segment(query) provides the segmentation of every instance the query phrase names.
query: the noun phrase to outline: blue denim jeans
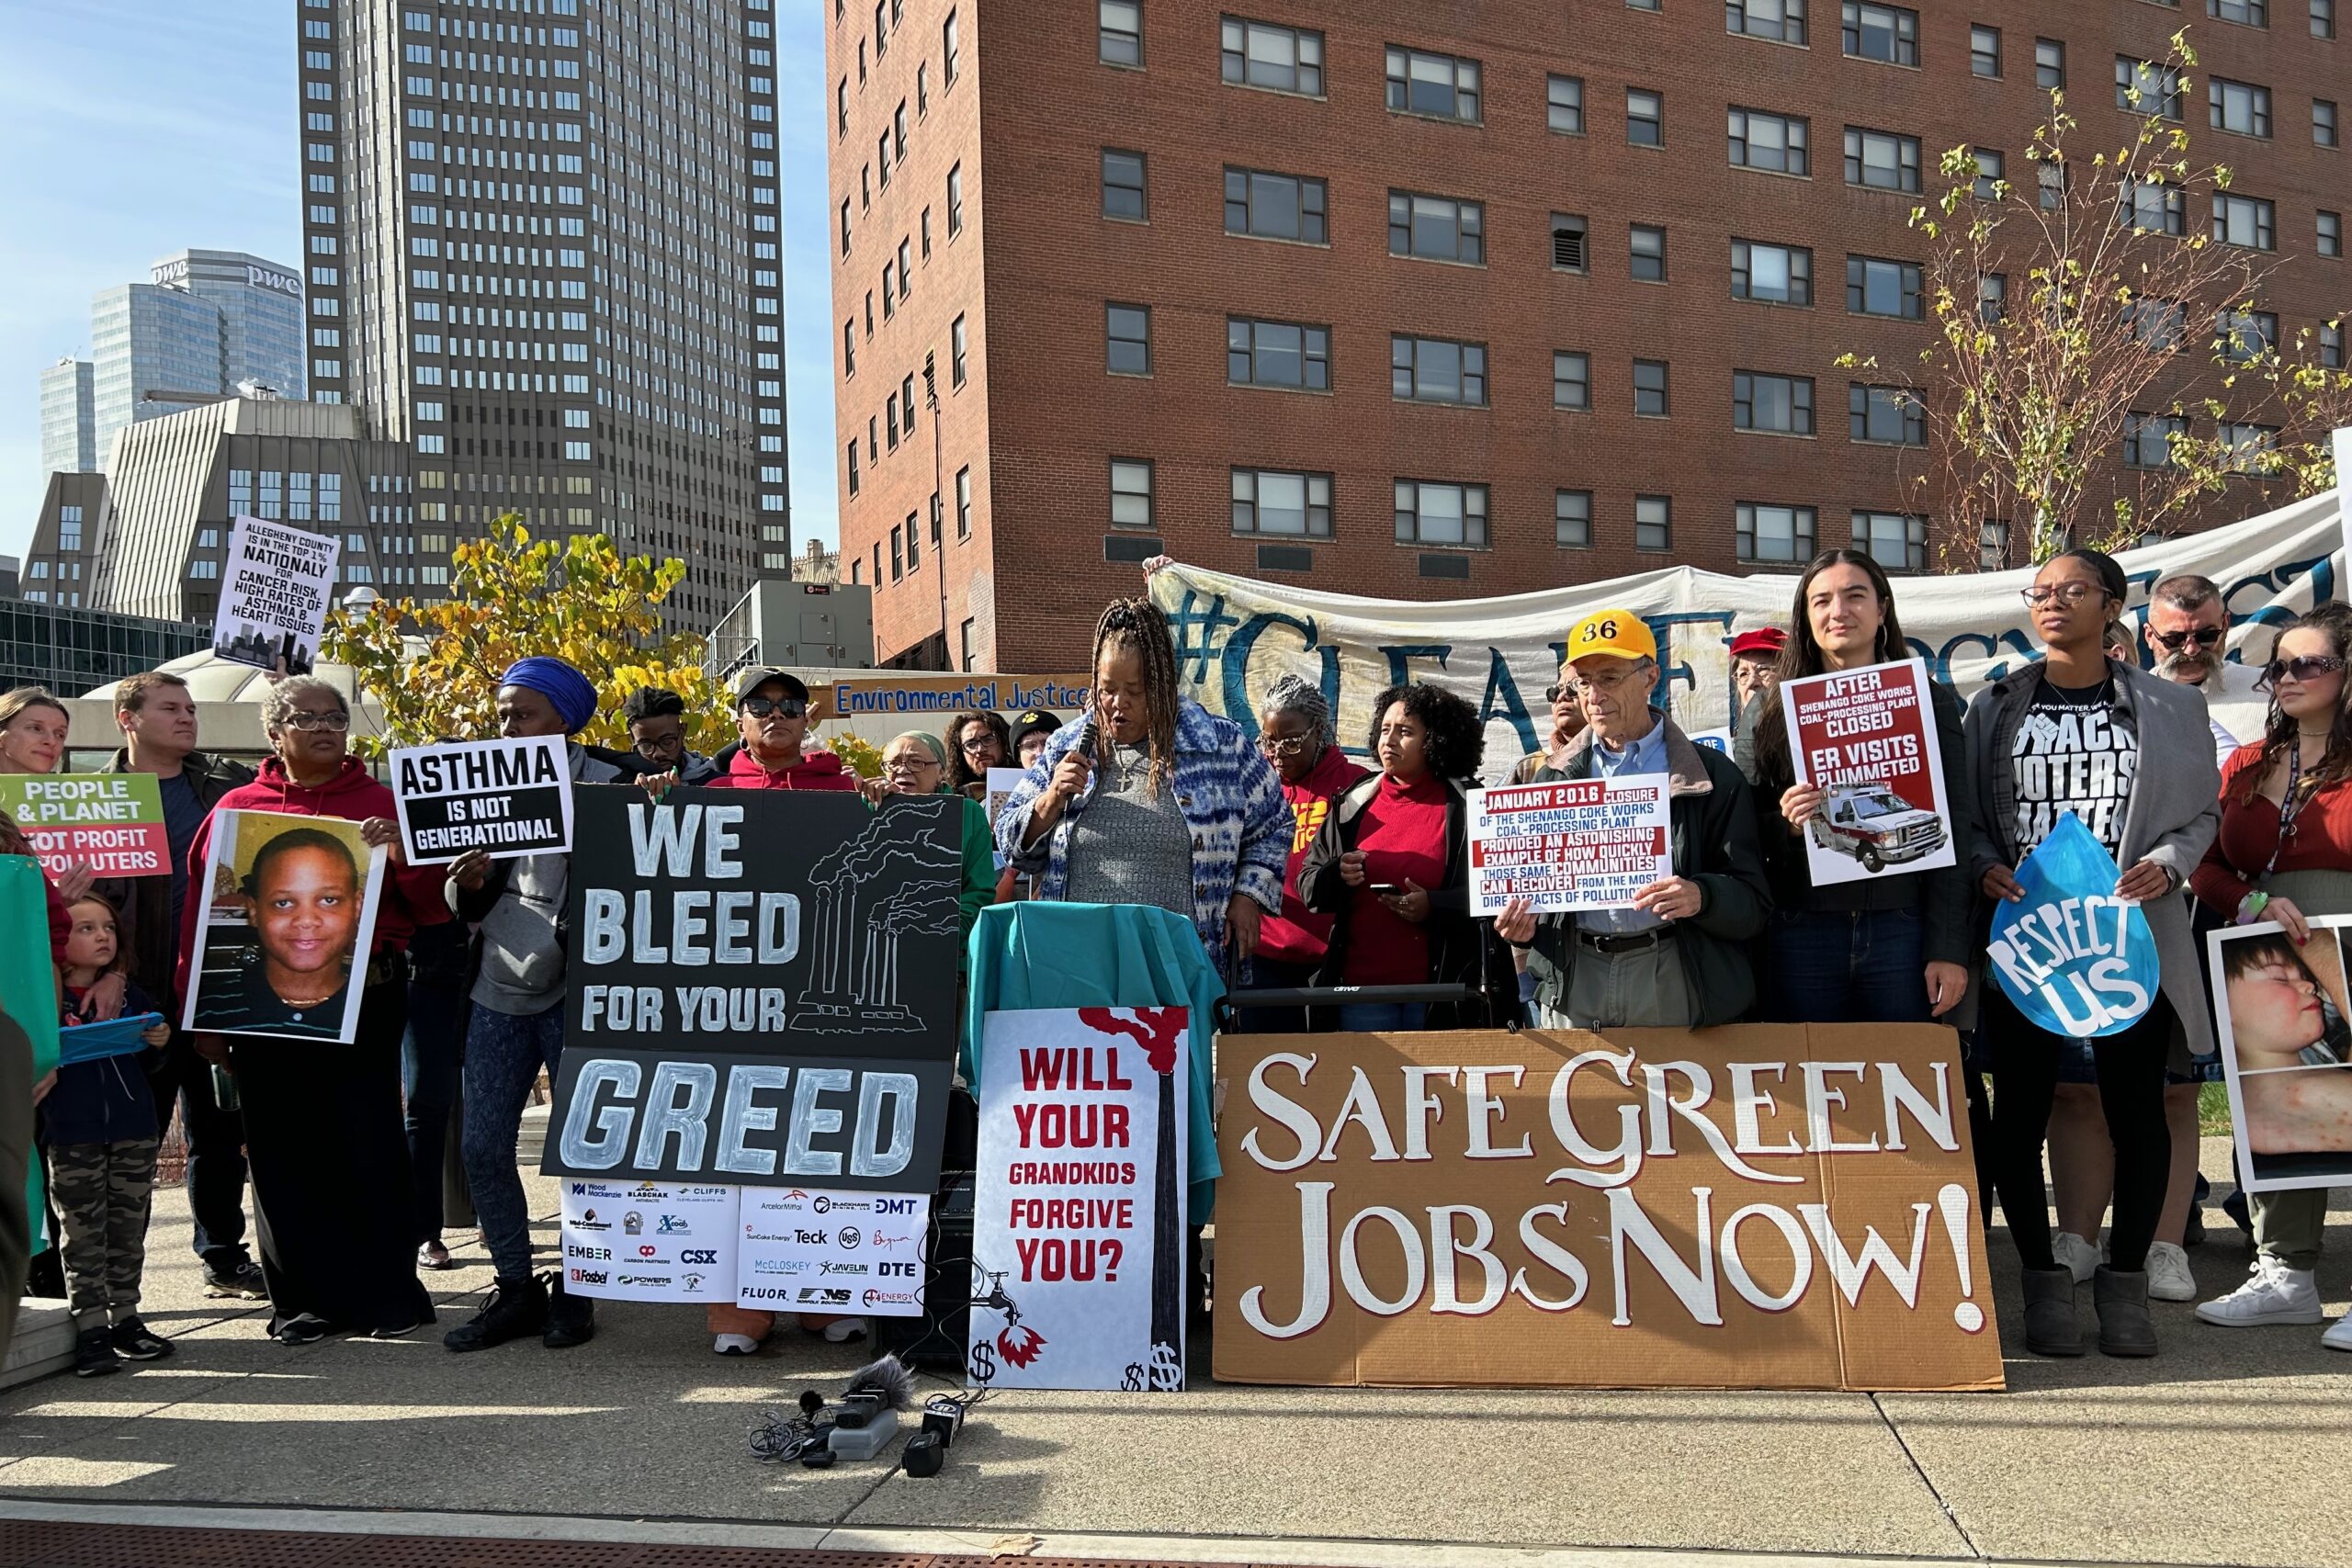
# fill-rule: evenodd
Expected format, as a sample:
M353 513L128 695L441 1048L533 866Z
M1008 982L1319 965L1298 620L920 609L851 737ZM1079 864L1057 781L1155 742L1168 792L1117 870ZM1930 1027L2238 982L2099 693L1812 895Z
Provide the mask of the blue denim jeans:
M1343 1004L1339 1010L1340 1030L1352 1032L1417 1032L1425 1028L1426 1004L1378 1003Z
M500 1280L520 1280L531 1274L532 1249L527 1202L516 1165L519 1122L533 1084L543 1065L553 1082L563 1045L563 1009L560 1003L536 1014L508 1015L477 1004L472 1010L463 1066L463 1152L469 1184L486 1246Z
M1926 1022L1930 1015L1924 975L1923 919L1912 910L1854 912L1782 910L1774 912L1767 931L1766 1019L1780 1022Z

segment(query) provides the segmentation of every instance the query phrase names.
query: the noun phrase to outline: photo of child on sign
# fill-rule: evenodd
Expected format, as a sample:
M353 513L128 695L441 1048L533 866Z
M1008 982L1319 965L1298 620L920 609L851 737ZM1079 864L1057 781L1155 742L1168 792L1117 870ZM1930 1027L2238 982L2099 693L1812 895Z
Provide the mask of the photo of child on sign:
M351 982L357 955L369 950L385 863L385 852L364 842L359 823L335 818L225 810L211 840L204 882L210 894L194 959L195 982L186 1005L182 1027L196 1031L345 1042L354 1039L359 997Z
M2239 1160L2250 1191L2329 1187L2352 1179L2352 989L2342 943L2346 917L2312 919L2309 940L2299 947L2276 923L2211 932L2219 1041L2230 1097Z

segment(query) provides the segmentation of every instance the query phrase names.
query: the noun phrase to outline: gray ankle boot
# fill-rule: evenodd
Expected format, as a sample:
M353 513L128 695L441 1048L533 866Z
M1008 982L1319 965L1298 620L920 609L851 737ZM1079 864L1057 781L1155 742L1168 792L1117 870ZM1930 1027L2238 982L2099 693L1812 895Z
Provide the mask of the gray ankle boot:
M2085 1349L2075 1309L2073 1274L2062 1267L2045 1269L2022 1270L2027 1348L2035 1354L2052 1357L2080 1357Z
M2111 1357L2153 1357L2159 1352L2149 1305L2148 1280L2146 1271L2121 1271L2101 1265L2093 1275L2095 1305L2099 1327L2098 1344L2102 1353Z

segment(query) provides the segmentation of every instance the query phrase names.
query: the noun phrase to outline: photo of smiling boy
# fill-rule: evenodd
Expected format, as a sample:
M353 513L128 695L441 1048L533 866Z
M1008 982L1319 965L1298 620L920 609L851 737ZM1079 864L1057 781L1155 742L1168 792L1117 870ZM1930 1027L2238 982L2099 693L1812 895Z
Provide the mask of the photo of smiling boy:
M215 838L228 862L209 871L216 893L201 932L197 987L187 1027L209 1032L336 1041L348 1038L354 998L351 983L356 953L365 951L374 919L379 857L339 821L237 812L235 831Z

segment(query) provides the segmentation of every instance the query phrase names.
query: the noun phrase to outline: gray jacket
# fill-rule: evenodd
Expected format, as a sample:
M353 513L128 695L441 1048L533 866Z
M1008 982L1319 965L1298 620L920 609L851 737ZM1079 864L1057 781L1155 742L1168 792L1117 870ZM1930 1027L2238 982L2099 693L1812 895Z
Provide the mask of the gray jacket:
M2219 829L2219 783L2205 699L2196 692L2110 659L2119 712L2131 721L2140 747L2132 793L2125 807L2118 863L2125 871L2144 859L2156 862L2171 873L2176 889L2185 887ZM1966 710L1965 737L1970 782L1970 880L1976 886L1994 865L2014 868L2021 859L2015 842L2016 800L2011 756L2016 736L2043 672L2037 660L1977 691ZM2171 1002L2192 1053L2211 1053L2211 1021L2188 902L2176 895L2152 898L2141 906L2157 944L2165 996ZM1975 1022L1980 973L1952 1021L1963 1030ZM1973 925L1982 943L1994 910L1979 894Z
M563 1000L565 972L563 919L568 897L568 853L542 853L493 863L492 882L483 892L495 895L479 915L458 899L452 884L452 899L462 918L479 918L478 972L469 995L472 1002L508 1016L539 1013ZM609 784L621 778L619 768L587 755L577 742L568 745L574 784Z

